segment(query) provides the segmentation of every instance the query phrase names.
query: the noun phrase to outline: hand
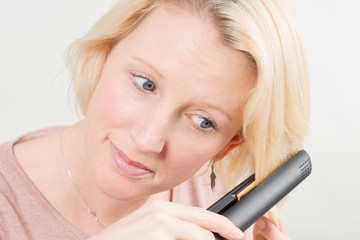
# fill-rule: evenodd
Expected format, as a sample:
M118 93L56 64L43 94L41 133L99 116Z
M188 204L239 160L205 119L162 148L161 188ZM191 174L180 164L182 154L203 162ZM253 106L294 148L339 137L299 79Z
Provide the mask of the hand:
M188 240L215 240L214 235L210 232L216 232L229 240L242 239L243 233L238 228L234 226L232 222L223 216L217 214L204 209L158 200L148 200L143 206L127 216L123 218L88 240L96 240L104 239L109 240L135 240L173 240L177 239Z
M261 217L255 224L253 230L253 239L256 240L290 240L289 236L286 234L284 226L281 222L279 228L268 219L265 217Z

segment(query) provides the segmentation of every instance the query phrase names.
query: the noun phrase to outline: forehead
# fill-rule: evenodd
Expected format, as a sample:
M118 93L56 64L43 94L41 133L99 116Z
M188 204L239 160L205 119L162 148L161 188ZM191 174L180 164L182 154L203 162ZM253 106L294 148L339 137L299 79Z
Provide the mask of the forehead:
M182 89L191 90L186 96L193 100L200 99L210 101L212 105L221 105L231 111L239 108L238 104L243 94L252 86L254 73L251 66L245 54L226 45L217 29L208 15L204 14L196 14L192 11L169 4L163 4L150 13L130 34L120 41L116 48L120 48L121 56L125 58L131 59L135 57L142 59L149 63L160 73L162 78L176 82L176 86L180 95Z

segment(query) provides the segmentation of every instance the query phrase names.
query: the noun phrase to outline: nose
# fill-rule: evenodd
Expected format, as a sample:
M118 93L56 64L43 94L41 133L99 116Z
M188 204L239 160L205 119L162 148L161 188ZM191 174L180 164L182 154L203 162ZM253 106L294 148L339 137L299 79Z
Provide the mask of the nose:
M165 117L160 114L153 114L149 117L145 117L141 120L136 122L132 128L132 130L130 134L134 144L136 148L139 152L146 153L161 153L164 149L166 145L167 139L169 121Z

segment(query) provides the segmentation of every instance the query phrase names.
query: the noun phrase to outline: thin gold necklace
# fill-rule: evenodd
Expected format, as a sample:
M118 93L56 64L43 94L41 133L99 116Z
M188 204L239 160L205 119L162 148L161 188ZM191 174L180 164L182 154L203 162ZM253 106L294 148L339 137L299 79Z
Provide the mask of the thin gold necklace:
M71 179L76 190L82 199L87 208L87 209L89 213L96 222L103 228L104 228L103 224L100 221L96 213L93 209L87 202L79 189L71 173L71 172L67 166L67 164L65 160L63 150L62 137L63 129L61 129L60 134L59 143L60 141L60 147L61 157L67 172L70 178Z

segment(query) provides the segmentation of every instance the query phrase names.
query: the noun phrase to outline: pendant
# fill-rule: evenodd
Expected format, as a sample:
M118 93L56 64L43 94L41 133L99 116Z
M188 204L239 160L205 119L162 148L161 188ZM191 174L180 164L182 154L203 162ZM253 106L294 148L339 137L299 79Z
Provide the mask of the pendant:
M211 187L211 188L213 192L215 188L216 178L216 174L214 172L214 167L212 163L211 168L211 175L210 173Z
M95 211L90 207L88 207L88 211L92 217L93 217L95 221L98 221L98 218Z

